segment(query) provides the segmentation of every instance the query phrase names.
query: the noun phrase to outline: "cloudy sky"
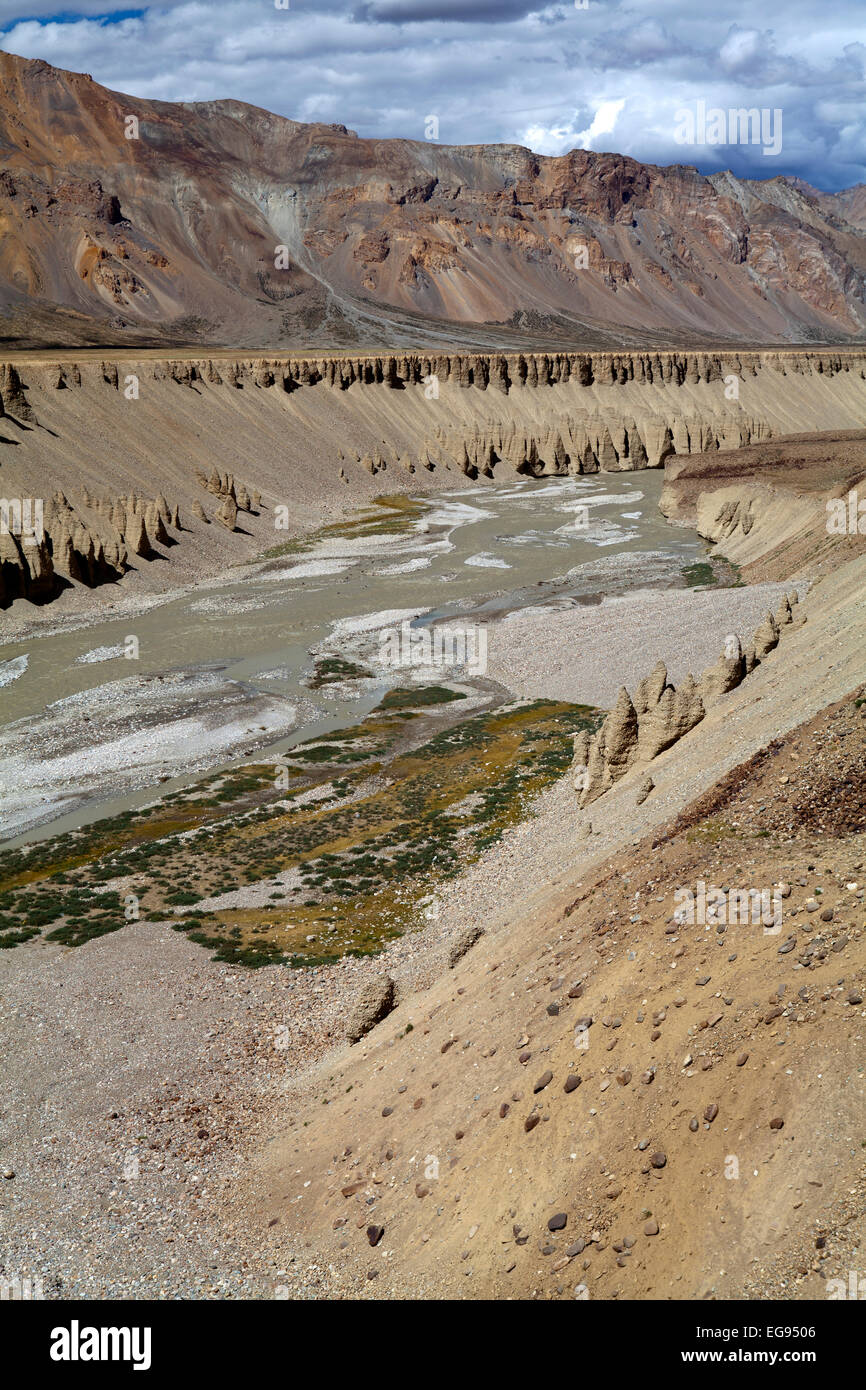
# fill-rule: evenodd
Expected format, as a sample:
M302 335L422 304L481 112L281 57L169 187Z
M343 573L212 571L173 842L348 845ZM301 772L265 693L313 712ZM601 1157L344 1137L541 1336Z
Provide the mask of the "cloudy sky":
M719 5L686 0L357 0L176 0L111 11L103 0L79 0L66 10L54 0L0 0L0 48L93 75L103 85L132 94L171 100L238 98L299 120L341 121L364 136L424 138L428 117L436 116L441 143L509 142L554 155L576 147L622 152L652 163L694 163L706 173L723 167L752 178L794 173L827 190L866 181L866 0L729 0ZM774 118L763 143L738 143L729 126L687 142L683 111L696 113L702 101L708 110L753 107L782 111L780 151L764 153L778 145L779 118Z

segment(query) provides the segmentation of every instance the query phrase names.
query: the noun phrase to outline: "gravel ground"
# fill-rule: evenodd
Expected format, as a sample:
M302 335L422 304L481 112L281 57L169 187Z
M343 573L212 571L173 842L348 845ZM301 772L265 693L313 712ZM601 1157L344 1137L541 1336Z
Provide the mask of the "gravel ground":
M0 803L3 807L2 836L11 839L58 816L58 807L67 812L78 809L96 796L117 795L196 771L204 771L226 757L247 754L292 732L313 709L312 703L249 690L243 683L225 678L221 671L196 670L128 677L55 701L44 709L3 727L0 745Z
M599 605L556 609L522 609L490 629L488 675L508 685L516 694L529 698L545 697L594 704L604 708L614 705L621 685L634 686L636 670L646 675L659 659L664 661L675 684L691 671L696 677L719 657L727 635L734 632L745 641L769 611L775 611L782 596L799 586L789 582L728 589L643 591L605 600ZM801 598L808 586L799 585Z

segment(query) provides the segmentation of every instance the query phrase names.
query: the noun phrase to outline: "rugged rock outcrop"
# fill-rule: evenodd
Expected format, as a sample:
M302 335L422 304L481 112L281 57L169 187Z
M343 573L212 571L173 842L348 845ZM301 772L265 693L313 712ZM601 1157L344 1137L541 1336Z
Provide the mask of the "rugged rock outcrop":
M52 599L58 587L50 546L46 539L26 543L26 539L0 528L0 608L8 606L15 598L22 597L34 603L42 603Z
M368 431L367 413L357 394L375 393L375 407L393 438L355 447L354 460L373 476L387 469L389 458L402 473L452 467L471 477L492 476L503 466L529 476L636 470L660 466L675 455L717 457L809 424L857 424L866 406L866 351L809 349L786 352L586 352L467 354L460 353L268 358L143 361L66 364L61 376L55 363L29 362L24 381L14 363L0 364L0 402L14 418L37 420L36 399L56 398L56 392L110 392L129 425L129 406L122 393L122 381L132 374L144 399L153 395L153 383L187 389L192 394L183 415L206 413L212 405L222 410L237 391L253 390L269 416L278 409L289 429L300 425L285 409L285 396L303 390L305 410L324 411L323 426L332 419L335 391L351 432L356 411L360 428ZM718 494L712 517L699 517L701 528L716 541L750 533L756 516L753 495L732 489ZM262 492L211 465L193 470L200 486L217 498L231 493L241 510L257 511ZM237 425L242 438L248 430L248 401ZM740 391L735 399L727 396L725 382L736 382ZM489 382L497 384L495 399L489 397ZM442 409L440 392L448 397L448 411ZM388 419L396 407L400 423ZM159 512L169 523L167 504ZM680 474L670 469L671 485Z
M40 605L52 600L72 581L90 588L117 581L130 567L130 555L148 559L154 555L154 547L174 544L163 516L179 528L178 507L172 513L164 496L147 502L134 493L118 498L93 496L85 490L83 503L74 506L60 490L49 499L28 499L24 505L4 499L0 512L0 608L8 607L18 597Z
M395 983L392 977L386 976L372 979L366 984L359 995L347 1025L347 1035L350 1042L358 1042L380 1022L392 1012L396 1005Z
M693 166L655 167L617 154L578 150L550 158L518 146L455 147L411 139L367 140L339 125L301 124L236 102L172 103L122 96L81 75L0 53L0 121L4 236L0 257L0 303L36 347L40 330L52 340L117 342L185 333L187 342L356 342L359 313L369 323L373 299L381 342L405 341L407 323L424 324L426 340L454 341L463 322L492 346L535 336L535 341L644 341L647 330L703 343L713 336L751 341L836 341L866 328L862 275L866 234L850 198L816 193L794 179L740 180L728 172L704 178ZM489 370L466 359L460 384L503 390L500 362ZM231 372L214 363L209 375L232 382ZM136 120L135 138L123 139L129 114ZM254 385L270 385L264 364Z
M803 570L813 576L833 569L866 549L866 534L848 522L837 533L828 524L829 508L846 504L851 497L866 498L866 432L861 428L844 428L835 420L820 433L787 433L786 437L749 445L738 453L705 452L669 460L665 470L665 484L660 504L663 514L671 521L694 527L752 579L791 577Z
M676 689L669 681L664 662L658 662L649 676L642 678L633 697L622 687L616 705L593 736L583 731L575 736L572 775L581 808L589 805L624 777L633 767L646 765L694 728L705 716L707 708L739 684L778 644L781 628L793 621L793 605L799 601L795 591L780 602L775 617L768 613L744 652L740 639L732 633L716 663L705 670L698 682L690 673ZM638 800L644 800L652 789L652 778L644 777Z
M221 505L215 513L215 519L218 521L230 531L234 531L238 513L238 507L233 495L227 493L224 497Z
M455 968L460 961L467 953L481 938L484 934L484 928L477 923L464 929L453 942L449 950L448 959L449 968Z
M261 518L263 490L271 507L288 507L293 531L320 524L323 509L417 486L419 476L430 489L450 486L460 473L480 481L666 466L665 499L679 489L690 451L699 450L711 488L694 505L699 530L716 540L715 516L722 515L725 553L738 564L742 549L782 544L799 526L797 506L824 529L824 497L771 497L766 482L731 483L743 439L769 440L806 424L853 427L866 409L866 351L809 349L780 352L404 353L331 356L97 360L7 362L0 373L7 395L8 422L0 431L0 476L6 497L62 486L86 497L77 519L95 537L93 561L83 552L82 573L99 566L98 539L110 565L112 544L142 558L180 538L180 508L193 520L193 543L171 553L176 565L213 573L226 558L238 561L273 535L268 516L251 525L232 517L228 497L243 517ZM226 515L204 534L194 523L206 519L194 501ZM723 384L728 376L740 383L740 401L728 401ZM229 523L233 539L228 553L214 539ZM157 515L136 495L144 479ZM134 402L124 395L128 381L137 383ZM670 519L696 523L674 510ZM769 449L766 441L744 451ZM105 439L117 441L105 456ZM68 518L72 546L76 524Z

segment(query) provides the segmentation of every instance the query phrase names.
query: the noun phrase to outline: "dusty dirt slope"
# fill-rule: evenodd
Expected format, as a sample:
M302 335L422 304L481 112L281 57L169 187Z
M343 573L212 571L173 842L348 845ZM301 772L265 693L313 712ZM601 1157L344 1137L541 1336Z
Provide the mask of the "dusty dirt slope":
M742 765L655 834L616 854L581 884L565 881L527 914L522 904L427 995L410 998L363 1043L325 1066L290 1102L286 1132L263 1155L255 1220L268 1229L275 1261L303 1243L305 1257L329 1265L340 1289L378 1297L572 1297L586 1288L589 1298L826 1297L826 1280L856 1268L864 1232L864 927L866 708L852 693ZM698 891L706 887L781 890L782 926L674 924L675 885Z
M797 573L821 574L866 550L866 470L866 430L850 430L811 435L797 435L750 446L729 455L706 452L668 462L660 508L669 519L694 526L729 558L741 564L743 574L753 583L769 577L786 579Z

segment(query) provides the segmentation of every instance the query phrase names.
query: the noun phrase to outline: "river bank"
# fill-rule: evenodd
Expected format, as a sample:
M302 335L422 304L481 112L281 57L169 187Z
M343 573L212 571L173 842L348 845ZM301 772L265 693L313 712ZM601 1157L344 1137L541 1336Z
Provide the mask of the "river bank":
M705 546L692 530L670 527L657 511L662 479L657 475L630 476L521 480L477 494L476 490L387 499L279 545L273 555L182 592L134 605L127 612L75 620L0 647L4 726L0 730L0 839L8 843L29 832L66 831L103 815L140 807L157 791L177 792L208 767L222 771L246 758L278 759L300 740L344 726L369 713L394 684L485 677L485 671L434 662L430 670L382 662L382 638L407 624L443 623L450 619L483 630L507 661L508 629L498 620L516 609L601 604L610 596L649 586L659 591L715 578L704 562ZM353 659L360 679L317 679L316 662L330 655Z
M6 498L42 502L47 540L37 556L5 546L0 567L0 629L6 632L88 612L105 601L167 593L251 560L287 535L296 535L382 494L448 490L465 484L480 494L518 478L636 474L658 469L670 455L728 451L799 431L859 427L863 411L863 349L781 351L485 354L199 358L83 354L79 361L29 357L0 363L0 394L5 412L0 444ZM41 607L37 616L17 595L29 596Z

